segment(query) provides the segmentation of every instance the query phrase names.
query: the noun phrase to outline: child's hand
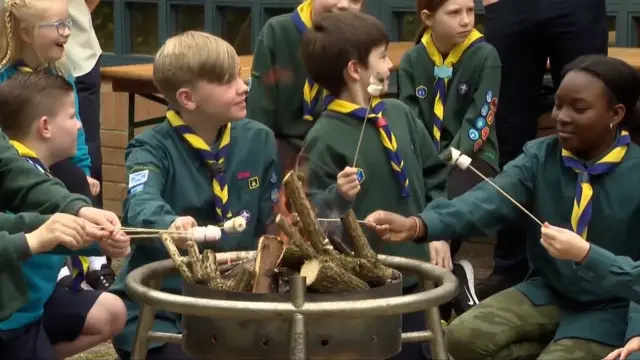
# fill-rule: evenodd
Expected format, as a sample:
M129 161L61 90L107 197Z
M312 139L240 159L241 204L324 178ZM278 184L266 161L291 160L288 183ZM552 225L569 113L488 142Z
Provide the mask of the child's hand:
M98 194L100 191L100 183L95 179L89 176L87 176L87 180L89 185L91 194L94 196L98 195Z
M360 190L360 184L358 180L357 173L358 169L351 167L345 167L345 169L338 174L337 179L337 191L346 199L350 201L354 201L357 194Z
M57 213L52 216L40 227L34 231L26 235L26 239L32 254L36 254L49 251L59 245L64 246L72 250L76 250L89 245L92 241L85 230L91 225L85 220L72 215Z
M607 356L604 360L625 360L632 353L640 351L640 337L634 337L629 340L623 348L616 349Z
M168 231L184 232L186 234L178 235L172 235L172 238L176 246L182 248L186 248L187 241L191 240L191 236L187 235L186 232L188 232L192 229L198 226L197 222L193 217L187 216L183 216L175 219L169 228Z
M540 242L551 255L556 258L562 260L568 260L576 262L582 262L588 253L590 248L590 244L579 236L579 235L569 230L549 225L547 222L541 229L542 236Z
M451 257L450 247L448 241L434 241L429 243L429 249L430 263L437 266L444 268L450 271L453 269L453 263Z

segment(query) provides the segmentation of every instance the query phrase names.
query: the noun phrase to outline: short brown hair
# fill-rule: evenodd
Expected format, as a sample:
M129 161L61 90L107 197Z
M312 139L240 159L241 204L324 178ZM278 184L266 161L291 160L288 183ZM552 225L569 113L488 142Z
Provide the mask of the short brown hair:
M350 61L354 60L363 65L368 66L368 59L372 51L377 47L388 44L389 40L383 24L376 18L367 14L348 11L323 14L314 21L313 26L304 34L301 45L301 54L304 65L309 77L320 86L336 97L346 85L344 71Z
M75 91L72 84L61 75L49 74L43 70L32 72L19 72L0 85L0 128L11 139L21 140L28 136L34 122L43 116L55 116L64 97Z
M218 37L208 33L197 31L188 31L169 38L156 53L153 66L153 80L159 90L170 104L175 102L177 91L181 88L194 85L199 81L205 81L218 84L224 84L236 79L238 71L239 59L235 50L229 43Z

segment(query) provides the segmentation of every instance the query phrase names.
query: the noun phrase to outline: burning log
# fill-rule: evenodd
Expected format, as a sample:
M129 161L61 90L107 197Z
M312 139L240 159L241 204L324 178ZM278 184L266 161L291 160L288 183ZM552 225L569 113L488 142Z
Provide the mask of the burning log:
M289 241L293 246L297 247L297 251L301 253L304 260L312 259L317 256L316 252L310 244L304 240L296 228L289 224L283 216L277 215L275 219L276 223L283 232L287 237Z
M324 258L314 259L307 262L301 267L300 275L306 277L306 283L308 287L322 293L335 293L365 290L370 288L367 283L347 271L330 258Z
M253 293L273 293L275 284L274 279L273 272L283 254L285 243L278 237L265 235L259 240L255 265L255 278L253 282Z
M247 265L241 264L229 272L223 277L227 278L223 280L223 285L217 289L221 290L240 292L251 292L255 276L255 272Z

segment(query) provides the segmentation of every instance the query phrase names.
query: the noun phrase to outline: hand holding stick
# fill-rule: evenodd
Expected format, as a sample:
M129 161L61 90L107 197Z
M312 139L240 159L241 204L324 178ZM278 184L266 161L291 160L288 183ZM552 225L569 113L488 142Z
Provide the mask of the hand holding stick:
M539 220L532 214L522 206L514 199L501 189L499 187L471 165L472 159L468 156L462 153L458 150L454 148L450 148L449 156L448 161L451 165L455 165L463 171L469 168L479 176L490 184L509 200L535 221L541 226L544 224Z

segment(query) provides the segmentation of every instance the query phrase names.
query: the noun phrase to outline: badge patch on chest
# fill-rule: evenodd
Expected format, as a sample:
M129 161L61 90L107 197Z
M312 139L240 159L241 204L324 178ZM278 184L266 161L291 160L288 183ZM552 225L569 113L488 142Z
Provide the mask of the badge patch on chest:
M240 216L245 219L246 223L247 221L248 223L251 218L251 213L247 210L245 209L240 211L239 216Z
M277 177L276 171L274 170L273 170L270 178L270 182L274 184L277 183L278 178Z
M491 90L489 90L486 95L486 102L489 103L490 103L493 97L493 94Z
M259 178L257 177L253 177L248 180L248 185L249 189L255 189L259 187L260 185Z
M469 85L466 83L462 83L458 86L458 90L461 95L465 95L468 91L469 89Z
M130 189L136 186L144 184L147 181L149 173L149 170L142 170L144 171L140 171L130 174L129 177L129 183L128 185L129 189Z
M489 111L489 107L486 103L485 106L484 104L481 110L481 115L484 116L482 117L487 116L487 115Z
M425 98L427 95L427 88L424 86L421 85L416 88L416 96L419 98Z
M271 192L270 196L271 200L273 203L277 203L279 199L279 190L277 189L273 189Z
M474 130L473 128L468 131L468 136L470 140L475 141L479 139L480 137L480 136L479 132L475 129Z

